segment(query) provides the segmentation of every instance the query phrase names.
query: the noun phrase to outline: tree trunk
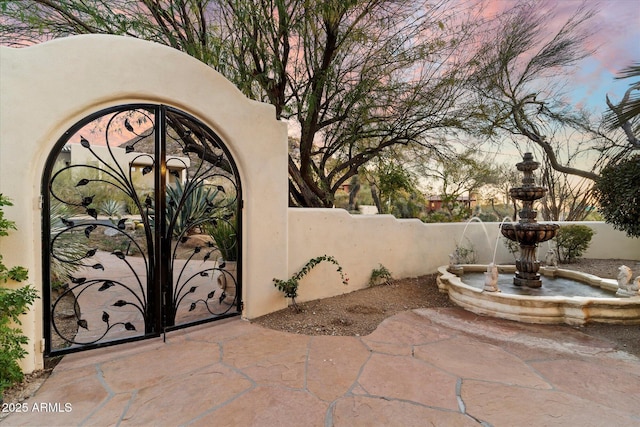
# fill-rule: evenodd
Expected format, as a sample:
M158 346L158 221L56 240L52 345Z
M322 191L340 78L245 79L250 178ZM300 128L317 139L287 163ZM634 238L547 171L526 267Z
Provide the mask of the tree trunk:
M360 189L360 184L357 175L351 179L351 186L349 194L349 204L348 208L350 212L356 209L355 202L356 197Z
M374 203L376 206L379 214L383 214L382 206L375 185L371 185L370 189L371 193Z

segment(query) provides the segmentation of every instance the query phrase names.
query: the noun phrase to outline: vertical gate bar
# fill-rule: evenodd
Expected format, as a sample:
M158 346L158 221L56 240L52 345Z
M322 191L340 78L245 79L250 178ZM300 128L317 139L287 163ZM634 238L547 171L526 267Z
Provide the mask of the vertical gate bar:
M157 317L160 307L160 297L154 286L157 275L157 266L159 263L157 259L157 245L156 240L157 217L154 206L154 210L151 214L154 218L154 222L147 218L149 225L153 225L153 229L150 230L151 240L147 236L147 252L149 259L149 265L147 275L146 287L147 295L147 301L145 313L145 334L159 333ZM154 121L153 125L154 129L154 152L156 146L155 139L157 139L158 123L158 107L151 108L154 116ZM156 203L156 198L154 193L154 204ZM150 216L148 208L146 214ZM154 162L155 160L155 152L154 154ZM155 177L154 179L154 187L155 185ZM146 213L140 213L143 215Z
M162 124L161 109L156 106L153 110L155 116L154 131L154 193L153 214L154 218L152 234L153 238L153 248L148 251L150 260L154 259L149 268L149 275L147 283L148 306L147 320L147 333L161 333L161 327L162 295L158 286L162 262L159 257L161 252L159 234L158 230L161 225L163 220L160 205L161 202L158 189L159 159L158 151L160 148L159 136L162 132Z
M161 314L158 318L161 323L159 331L163 331L165 327L174 325L175 319L175 311L173 303L172 276L170 267L171 263L171 236L167 236L166 199L166 183L167 177L166 154L166 136L167 126L166 107L162 105L158 107L158 124L156 135L156 163L159 167L156 170L155 178L156 180L156 216L158 219L156 227L156 243L158 259L158 280L155 285L162 295L161 302Z
M237 264L236 281L237 279L236 290L236 312L241 314L244 308L242 279L243 261L243 250L242 252L243 244L243 224L244 202L242 195L241 185L240 180L236 178L237 191L238 197L236 209L236 220L237 234L236 238L237 252Z
M48 354L52 351L51 344L52 335L51 332L52 325L51 300L52 296L51 275L51 260L50 256L51 234L49 180L47 180L47 186L42 185L41 191L42 203L40 207L41 211L42 237L41 246L42 244L42 269L43 279L42 284L43 320L43 330L45 343L44 354ZM48 160L44 174L47 177L51 175L51 169L50 165L52 162Z

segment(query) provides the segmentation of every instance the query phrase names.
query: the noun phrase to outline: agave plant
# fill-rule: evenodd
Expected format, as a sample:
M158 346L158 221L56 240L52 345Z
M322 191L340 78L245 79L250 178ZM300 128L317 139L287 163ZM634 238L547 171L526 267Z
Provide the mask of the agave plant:
M202 226L216 217L218 213L216 211L220 204L216 199L220 193L225 191L222 187L214 187L207 185L202 181L193 185L193 182L182 183L178 180L174 186L167 187L167 219L170 227L173 222L172 234L175 238L179 238L195 228Z
M99 211L105 215L111 218L115 217L120 218L124 210L123 204L121 202L111 199L107 199L102 202L99 207Z

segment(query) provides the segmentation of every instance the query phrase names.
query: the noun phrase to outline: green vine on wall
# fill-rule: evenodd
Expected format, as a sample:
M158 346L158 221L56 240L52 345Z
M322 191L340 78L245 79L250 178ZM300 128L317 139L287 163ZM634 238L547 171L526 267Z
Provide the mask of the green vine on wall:
M5 389L23 380L23 373L17 361L26 356L27 352L24 347L29 341L20 328L21 322L19 317L26 312L27 308L37 299L37 291L29 285L16 289L11 289L0 286L0 397ZM0 285L11 281L22 282L28 279L28 270L18 265L9 269L4 263L0 254ZM0 194L0 236L8 236L8 230L16 230L15 222L5 219L2 207L13 205L9 199Z
M294 299L298 296L299 279L300 280L316 266L322 262L328 262L337 266L337 272L340 274L343 284L348 285L348 278L346 278L340 265L334 257L326 255L322 255L308 261L302 269L287 280L273 278L274 286L284 293L286 298L292 298L292 307L298 312L302 311Z

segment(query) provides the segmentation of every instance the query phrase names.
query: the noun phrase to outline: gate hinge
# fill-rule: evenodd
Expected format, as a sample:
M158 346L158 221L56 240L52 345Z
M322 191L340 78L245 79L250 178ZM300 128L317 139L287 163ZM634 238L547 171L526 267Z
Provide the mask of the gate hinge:
M40 194L37 201L38 207L36 207L40 210L42 210L43 206L43 196L44 195Z
M240 310L243 311L244 311L244 301L241 301L240 304Z

